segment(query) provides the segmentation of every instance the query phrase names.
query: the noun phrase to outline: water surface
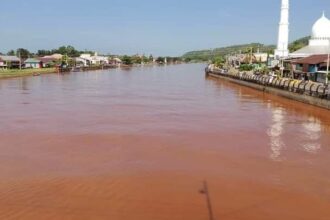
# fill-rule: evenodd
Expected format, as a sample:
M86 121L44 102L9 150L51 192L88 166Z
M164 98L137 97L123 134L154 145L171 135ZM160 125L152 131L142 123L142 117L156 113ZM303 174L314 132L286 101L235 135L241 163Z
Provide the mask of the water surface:
M194 64L91 72L0 80L0 219L71 219L156 220L209 219L204 195L198 193L203 180L207 180L210 188L211 199L216 219L229 220L330 219L330 112L325 110L281 98L219 80L205 78L203 71L204 65Z

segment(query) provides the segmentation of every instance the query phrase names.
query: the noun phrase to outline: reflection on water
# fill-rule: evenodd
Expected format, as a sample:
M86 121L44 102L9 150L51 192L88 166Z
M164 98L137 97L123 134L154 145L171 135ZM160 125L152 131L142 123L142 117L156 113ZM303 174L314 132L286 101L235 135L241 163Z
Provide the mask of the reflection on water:
M285 111L281 108L276 107L272 109L272 119L271 126L268 130L268 134L270 138L271 153L270 158L277 161L281 160L281 152L285 146L285 144L282 138L283 132L284 134L285 116Z
M321 131L322 129L320 120L317 119L313 117L309 117L306 122L303 122L302 127L303 127L303 131L305 138L301 143L302 146L305 151L311 153L317 153L321 148L320 140L321 136Z

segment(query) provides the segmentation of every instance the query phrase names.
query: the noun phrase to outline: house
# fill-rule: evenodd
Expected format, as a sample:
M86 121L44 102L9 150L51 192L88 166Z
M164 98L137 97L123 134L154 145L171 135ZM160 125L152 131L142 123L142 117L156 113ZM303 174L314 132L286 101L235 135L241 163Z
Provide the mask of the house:
M57 59L53 57L41 57L37 59L40 60L42 63L42 68L53 67L59 62L59 59Z
M4 68L5 64L4 59L3 61L0 57L0 68Z
M91 60L87 58L79 57L75 58L76 67L77 66L79 66L86 67L91 65Z
M84 63L85 66L92 65L100 65L109 64L109 62L108 57L102 56L98 56L97 52L96 54L95 52L94 56L93 56L89 54L83 54L78 58L80 59L76 59L76 61L80 61Z
M39 68L43 68L43 64L41 60L34 58L28 58L28 59L24 61L24 64L25 68L32 68L34 69Z
M308 57L300 59L297 59L291 62L292 63L294 68L292 69L304 72L315 72L323 70L326 70L328 59L328 55L313 55Z
M109 60L109 62L110 64L115 65L119 65L119 67L122 63L122 60L120 58L116 57L112 58Z
M298 59L291 61L292 67L294 74L301 73L306 74L310 80L320 82L324 82L327 68L328 60L328 55L321 54L319 55L314 55L304 58Z
M0 67L1 69L14 68L20 68L20 64L21 62L19 58L15 56L10 56L0 55Z
M254 60L254 62L259 63L266 63L268 62L269 54L267 53L262 53L258 52L253 54Z

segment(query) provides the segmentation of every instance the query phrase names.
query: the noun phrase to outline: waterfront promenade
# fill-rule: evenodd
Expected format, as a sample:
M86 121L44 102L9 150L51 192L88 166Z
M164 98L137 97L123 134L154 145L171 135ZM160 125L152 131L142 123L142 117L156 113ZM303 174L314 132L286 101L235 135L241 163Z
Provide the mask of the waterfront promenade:
M205 179L208 183L215 219L228 220L271 220L286 219L295 220L308 219L327 220L330 215L330 160L330 116L327 110L286 99L225 81L205 77L203 64L156 66L126 69L115 69L91 72L76 72L69 74L53 74L0 80L0 153L0 219L12 220L59 219L82 220L92 219L133 220L192 220L209 219L204 195L199 193Z

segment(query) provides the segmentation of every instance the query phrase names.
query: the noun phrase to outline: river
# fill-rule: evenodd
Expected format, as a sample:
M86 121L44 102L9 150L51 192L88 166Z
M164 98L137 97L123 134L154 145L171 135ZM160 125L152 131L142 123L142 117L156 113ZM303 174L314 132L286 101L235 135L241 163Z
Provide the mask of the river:
M124 220L209 220L205 196L199 192L205 179L208 183L215 220L262 220L297 219L326 220L330 215L330 116L329 111L271 95L216 79L204 78L204 64L191 64L112 70L10 79L0 80L0 219L42 220L59 219L78 220L101 219Z

